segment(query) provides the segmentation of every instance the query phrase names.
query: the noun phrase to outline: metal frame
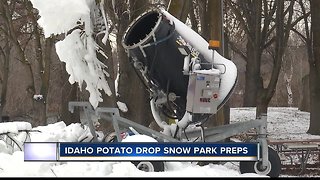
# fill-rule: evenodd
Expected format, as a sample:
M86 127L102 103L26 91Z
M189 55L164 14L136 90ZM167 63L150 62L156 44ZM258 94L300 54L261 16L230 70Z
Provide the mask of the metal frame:
M253 128L257 128L258 132L257 141L261 146L261 157L257 157L261 163L262 167L268 167L268 154L267 131L267 115L262 113L261 117L256 119L245 122L241 122L210 128L198 128L187 130L181 134L181 139L200 137L198 136L204 137L207 142L217 142L225 139L232 136L249 130ZM69 102L69 111L73 113L74 111L74 107L83 107L84 112L87 118L87 122L91 132L94 137L94 142L96 142L97 138L93 124L93 123L90 117L94 115L100 116L104 114L110 115L112 116L105 116L110 118L105 118L105 119L112 122L118 141L121 142L122 139L120 135L120 125L128 128L131 127L140 132L144 134L148 135L152 137L156 137L159 141L170 142L182 142L181 140L177 139L144 126L127 119L120 116L119 109L116 108L98 107L95 111L92 107L89 102Z

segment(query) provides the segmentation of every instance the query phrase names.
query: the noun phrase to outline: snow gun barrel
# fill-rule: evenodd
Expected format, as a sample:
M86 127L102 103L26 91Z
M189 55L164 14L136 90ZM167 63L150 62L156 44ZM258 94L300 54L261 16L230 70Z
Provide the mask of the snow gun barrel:
M130 24L123 37L122 44L139 75L143 77L145 84L149 86L151 90L160 90L168 96L171 93L175 95L174 102L183 115L187 105L187 101L189 80L189 76L194 69L201 70L215 69L219 71L221 80L219 83L220 86L217 98L217 108L219 109L227 100L235 86L237 77L237 70L235 65L230 61L223 57L215 51L208 49L208 42L186 25L174 17L166 11L162 9L152 9L140 15Z

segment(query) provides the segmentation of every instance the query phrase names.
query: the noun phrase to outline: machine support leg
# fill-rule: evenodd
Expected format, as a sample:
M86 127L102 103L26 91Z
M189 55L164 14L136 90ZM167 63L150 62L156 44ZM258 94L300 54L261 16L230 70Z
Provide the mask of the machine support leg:
M120 135L121 132L120 131L118 122L113 112L112 117L112 122L114 129L115 130L118 142L121 142L122 141L122 137Z
M87 108L89 107L84 106L83 109L84 107L84 111L87 121L90 131L93 136L93 142L97 142L98 141L97 137L93 123L93 122L90 115L92 114L88 111L91 111Z

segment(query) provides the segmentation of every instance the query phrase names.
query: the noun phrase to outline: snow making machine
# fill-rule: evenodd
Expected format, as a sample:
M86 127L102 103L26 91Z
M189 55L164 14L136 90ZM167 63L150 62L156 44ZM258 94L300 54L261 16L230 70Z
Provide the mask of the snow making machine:
M124 118L119 115L119 110L115 108L102 108L98 107L95 111L96 114L107 113L111 114L114 128L117 139L121 141L119 125L130 127L141 133L156 137L158 141L169 142L203 141L208 142L220 142L234 135L256 128L258 134L256 140L259 144L261 153L258 161L244 161L240 162L240 169L241 173L255 173L267 175L274 177L280 176L281 166L279 156L272 148L268 147L267 140L267 116L265 115L253 120L209 128L204 127L203 124L223 106L229 98L235 87L237 80L237 69L234 63L220 55L216 50L209 48L209 43L198 34L186 25L174 17L164 9L150 9L136 18L129 26L124 35L122 40L122 44L128 55L130 62L147 89L150 93L150 106L155 121L162 130L159 132L136 123ZM160 162L152 162L146 165L156 166L152 168L156 170ZM70 110L79 104L70 102ZM80 105L86 107L86 112L91 112L89 105Z

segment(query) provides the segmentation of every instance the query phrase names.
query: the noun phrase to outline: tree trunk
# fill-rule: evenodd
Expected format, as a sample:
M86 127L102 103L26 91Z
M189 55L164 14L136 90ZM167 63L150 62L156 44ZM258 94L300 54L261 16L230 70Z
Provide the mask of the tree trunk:
M313 135L320 135L320 113L319 109L320 105L320 54L320 14L319 10L320 6L320 1L311 0L310 2L311 10L311 19L312 25L311 29L313 36L313 58L309 60L310 74L310 79L309 83L310 87L310 125L308 130L308 134L309 133Z
M229 99L225 104L223 108L224 118L224 124L230 124L230 104ZM230 59L229 49L228 47L229 41L228 34L226 33L224 33L224 41L222 45L224 46L223 50L224 54L225 57L229 59Z
M117 7L120 8L118 11L119 22L117 38L117 45L119 65L119 85L118 83L119 95L118 100L126 104L128 111L126 112L121 112L121 115L144 126L148 126L152 120L151 109L149 103L149 94L137 75L133 67L130 63L127 55L122 45L122 37L129 24L129 17L130 17L124 4L117 2ZM139 15L145 10L140 7L136 7L143 2L137 1L130 5L134 5L131 10L131 11L136 13L130 18L133 18L137 15ZM148 1L144 1L145 3Z
M183 22L186 22L190 9L192 6L192 0L172 0L169 8L169 12L178 19Z
M263 83L262 79L258 85L257 109L256 113L256 117L260 117L262 113L267 114L267 108L269 103L275 92L282 64L283 58L284 53L287 46L289 35L291 31L292 21L292 16L294 4L294 1L291 1L289 6L287 10L289 16L288 20L284 21L285 16L286 16L284 8L284 0L279 0L275 2L277 6L276 13L276 18L275 27L276 31L275 42L275 51L273 67L270 80L266 88L263 87ZM259 66L260 68L260 63Z
M209 17L209 22L208 27L210 31L210 36L207 38L210 40L216 40L220 42L220 46L218 50L218 51L221 55L226 56L226 54L224 54L224 39L222 29L223 31L223 26L222 28L223 23L222 0L211 0L209 1L208 2L208 8L207 15L205 15ZM228 104L226 104L217 112L213 120L213 122L212 126L220 126L226 124L228 124L230 114L225 114L229 112L230 112L230 108Z
M244 9L244 13L246 16L248 27L247 36L248 38L246 47L247 55L246 70L245 77L246 81L245 85L244 100L243 105L246 107L253 107L257 105L257 97L259 89L263 89L263 81L260 74L261 57L262 53L261 40L262 32L261 34L262 1L252 1L251 3L247 3L247 6L251 8L249 13Z
M210 20L208 19L210 19L208 15L208 2L204 0L198 0L199 10L200 21L201 27L201 36L208 41L210 36L209 22Z
M223 21L222 10L221 5L222 7L222 0L211 0L209 1L208 2L208 8L207 15L210 19L208 25L208 26L210 33L210 40L216 40L220 41L221 46L219 48L219 53L223 54L223 50L222 49L224 48L222 42L222 25Z
M319 72L317 72L316 68L314 65L310 65L310 79L309 83L310 87L310 123L309 128L307 132L313 135L320 135L320 113L319 109L320 105L320 83L319 85L320 79ZM313 58L317 58L316 56ZM318 52L319 54L319 49Z
M257 96L259 88L263 88L262 79L260 76L260 67L261 55L259 51L260 51L253 43L248 41L247 46L247 57L248 57L246 65L245 80L246 78L245 84L245 88L243 106L246 107L255 107L257 104L256 99L257 101Z
M269 102L269 100L267 98L267 89L261 88L259 88L258 91L256 101L256 118L258 118L262 115L260 114L267 114L267 110Z
M64 76L63 74L62 76L65 81L63 82L65 83L63 87L62 86L61 103L61 113L60 111L61 116L61 120L65 122L66 125L69 125L73 123L79 123L80 121L80 112L78 108L75 108L74 112L72 114L69 110L69 109L68 105L70 101L77 101L77 96L78 86L77 84L73 84L71 85L68 81L68 77L70 76L66 73L68 72L63 72Z
M40 95L43 97L38 99L33 98L34 104L34 110L33 117L35 121L35 126L43 126L47 124L46 111L46 105L49 82L49 74L50 60L50 56L53 44L52 45L53 41L50 38L44 41L48 41L49 42L45 42L46 46L49 46L45 51L42 47L41 42L41 37L40 30L38 27L35 17L31 14L32 18L31 18L33 23L34 29L35 46L36 62L38 62L38 72L41 78L41 83L40 88L36 88L35 95ZM47 51L45 55L43 55L44 53L47 49ZM51 42L50 46L48 44Z
M40 94L44 95L43 96L43 101L42 105L44 106L42 110L43 112L43 116L42 118L46 125L47 124L48 124L47 120L47 116L48 94L50 83L50 77L51 61L52 53L55 41L55 37L51 37L44 40L44 47L41 55L42 57L40 64L41 68L39 74L40 72L41 78L41 83Z
M260 116L263 114L267 114L268 107L269 101L266 101L264 97L264 95L259 96L261 95L259 95L257 99L258 99L257 101L256 118L262 117Z
M198 26L199 28L199 23L200 23L197 19L195 14L195 10L193 9L195 9L197 5L193 2L192 5L191 10L189 14L190 16L191 28L196 32L200 34L199 30Z
M299 110L302 111L310 112L310 89L309 80L310 82L309 74L305 76L302 79L302 91L301 96L302 96L301 100L299 104Z

